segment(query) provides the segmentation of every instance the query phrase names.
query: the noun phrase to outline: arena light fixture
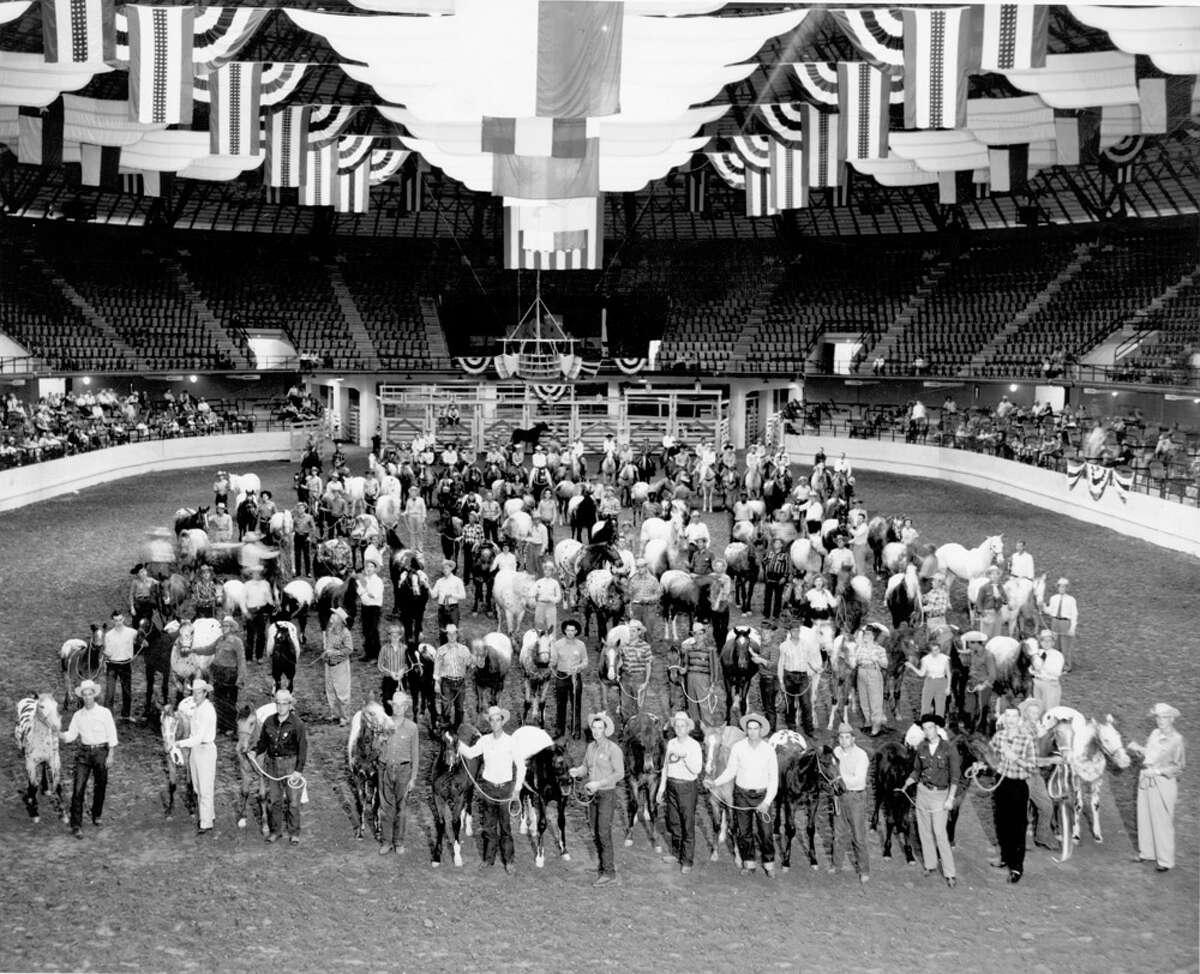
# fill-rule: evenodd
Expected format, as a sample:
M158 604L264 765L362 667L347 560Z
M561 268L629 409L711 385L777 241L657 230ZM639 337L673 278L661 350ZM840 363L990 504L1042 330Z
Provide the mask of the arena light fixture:
M91 384L91 378L88 376L84 376L82 379L82 383L86 386Z
M1014 393L1018 391L1019 387L1016 383L1009 385L1009 391Z
M188 381L193 384L198 382L198 376L195 374L189 374Z

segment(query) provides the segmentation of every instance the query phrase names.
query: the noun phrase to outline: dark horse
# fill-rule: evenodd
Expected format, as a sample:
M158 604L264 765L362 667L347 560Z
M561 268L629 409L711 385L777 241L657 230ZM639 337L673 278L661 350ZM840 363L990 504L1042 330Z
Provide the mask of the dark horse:
M914 801L910 794L902 790L913 767L913 755L903 742L890 741L882 745L876 753L872 767L874 803L870 824L871 831L877 831L881 812L883 817L884 831L882 854L885 861L892 858L892 839L894 834L900 843L907 863L914 863L914 845L920 846L916 831L916 821Z
M405 666L401 680L403 686L412 699L414 720L419 720L422 713L428 713L432 726L436 713L435 695L433 674L436 652L436 648L428 643L407 642L405 650L404 659Z
M175 522L175 533L177 537L183 530L198 529L203 530L205 526L205 516L210 507L204 506L195 510L184 508L177 512Z
M531 446L537 446L542 436L549 432L551 426L544 422L538 422L527 428L513 428L511 436L511 445L515 446L520 443L527 443Z
M341 608L347 613L346 625L349 630L353 628L357 616L358 604L357 582L353 575L341 580L338 576L324 576L318 580L316 588L317 616L321 632L325 631L334 609Z
M499 633L492 633L482 638L472 640L471 648L476 699L476 713L481 714L486 707L499 705L507 673L511 667L511 643L506 654L501 640L508 640Z
M632 717L625 725L621 739L624 763L627 803L627 822L624 840L627 847L633 844L632 834L644 795L643 817L657 852L662 852L661 841L655 830L657 811L656 796L666 748L661 719L650 712L642 712Z
M141 655L144 663L146 688L143 715L143 724L151 724L151 715L156 709L154 700L157 677L161 674L161 686L160 707L170 702L170 688L171 682L170 661L173 639L166 634L160 624L160 618L144 617L139 621L134 641L134 655Z
M732 709L735 703L743 717L748 711L747 695L750 683L757 671L757 664L750 658L750 649L758 642L748 626L738 626L732 630L720 652L720 661L725 692L726 711L725 722L730 723Z
M406 642L420 642L424 614L431 592L430 583L424 571L420 556L409 549L393 556L390 568L395 610L399 615Z
M545 865L544 836L548 823L547 808L552 803L556 803L557 845L561 859L570 860L566 845L566 825L565 814L571 779L568 772L571 765L564 740L560 740L531 756L526 762L526 771L521 794L522 816L521 831L534 834L535 864L539 869Z
M355 801L355 838L361 840L369 825L372 837L379 838L379 800L378 775L383 748L394 726L379 703L370 701L352 717L348 745L348 766L350 782Z
M788 872L791 864L791 846L796 834L796 811L801 809L805 816L806 851L810 866L814 870L818 868L815 841L816 821L822 790L828 791L837 773L832 750L828 745L802 747L797 744L785 744L778 749L779 775L774 832L778 836L782 819L781 869ZM828 806L830 834L833 828L833 795L830 791Z
M479 733L472 725L465 723L459 727L458 737L446 730L441 733L441 745L431 773L431 805L436 829L432 853L432 864L436 869L441 863L443 846L446 839L448 822L452 833L452 847L454 866L462 866L461 837L465 825L466 836L471 836L471 811L472 777L478 777L481 758L464 759L457 753L459 739L471 746L479 739Z

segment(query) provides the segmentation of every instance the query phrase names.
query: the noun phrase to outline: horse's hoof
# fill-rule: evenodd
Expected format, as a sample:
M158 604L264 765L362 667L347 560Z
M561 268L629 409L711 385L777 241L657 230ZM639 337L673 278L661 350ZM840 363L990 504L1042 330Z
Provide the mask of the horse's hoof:
M634 844L632 838L626 838L624 841L624 847L630 847Z
M462 867L463 861L461 855L455 853L454 860L454 865L457 867Z
M269 825L265 824L261 828L261 832L264 836L269 835L270 830L269 829Z
M571 855L565 851L561 856L562 861L571 861Z
M441 864L440 863L440 862L435 860L431 862L431 867L435 869L439 868Z
M519 826L519 834L524 835L528 834L528 827L526 823L522 821Z
M882 857L883 861L891 861L892 857L891 855L883 855Z
M1103 844L1103 837L1100 835L1096 835L1093 840L1098 844Z
M819 864L815 863L810 864L810 869L815 872L820 870Z
M650 815L648 810L644 811L642 816L645 823L650 823Z
M238 829L243 829L246 827L247 821L244 817L238 819L237 824Z
M710 856L710 862L717 862L719 858L718 852L714 850Z
M655 844L654 850L656 854L662 854L662 848L661 844Z
M538 855L535 859L535 867L541 869L539 868L544 868L545 862L543 855Z
M173 821L173 816L170 812L165 815L165 821L169 822Z
M33 824L38 824L40 821L40 816L34 815L36 816L31 816L31 820Z

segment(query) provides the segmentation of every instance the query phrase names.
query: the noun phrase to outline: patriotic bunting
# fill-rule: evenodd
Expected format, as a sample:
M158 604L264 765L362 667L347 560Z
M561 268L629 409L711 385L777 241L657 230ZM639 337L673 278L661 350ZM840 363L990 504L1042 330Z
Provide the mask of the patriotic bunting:
M869 59L880 64L900 67L904 66L904 49L905 23L898 11L889 9L869 9L832 11L834 17L854 45Z
M510 269L572 270L597 269L601 266L604 223L602 197L591 198L555 199L541 203L533 201L506 201L504 212L505 268Z
M21 107L18 114L18 133L17 158L20 163L36 165L59 166L63 164L63 150L64 108L61 96L44 109Z
M745 166L741 157L736 152L706 152L705 155L717 173L728 186L735 189L744 189L746 184L745 175Z
M370 163L368 138L368 153L362 156L358 164L346 171L340 163L336 179L336 196L334 202L335 211L341 213L367 213L369 208Z
M803 134L804 156L807 184L813 188L835 187L840 183L841 160L843 156L839 139L840 126L838 115L819 111L814 105L803 106Z
M115 21L114 0L41 0L44 57L47 63L102 63L115 58Z
M770 196L772 205L780 211L803 208L808 205L808 182L803 150L793 147L789 143L773 138L770 145Z
M375 186L380 185L386 182L399 171L410 154L406 149L376 149L371 152L370 161L370 185Z
M845 62L838 64L838 140L845 159L853 161L886 157L888 146L889 114L889 93L893 77L897 74L888 68L879 68L865 62Z
M294 93L303 79L308 66L307 63L273 62L257 64L261 71L258 92L258 100L262 108L272 107L283 102ZM195 100L206 103L211 100L210 89L210 72L197 72L193 79L193 95Z
M1127 503L1127 493L1133 486L1133 475L1121 472L1113 468L1090 462L1081 462L1067 461L1066 476L1069 490L1073 490L1086 475L1089 494L1094 502L1100 501L1108 488L1112 486L1119 500Z
M32 4L34 0L0 0L0 25L12 22L22 17Z
M310 150L323 147L336 141L363 106L313 105L307 121L305 136L305 144Z
M153 123L190 124L192 119L192 80L194 7L152 7L131 4L126 7L129 44L129 91L130 117L136 121Z
M1006 4L985 4L982 8L982 38L981 69L988 71L1000 71L1045 67L1049 7L1045 5Z
M1122 184L1129 182L1132 176L1133 164L1145 147L1145 138L1139 135L1125 137L1114 145L1103 150L1101 154L1101 165L1115 183Z
M800 147L803 143L803 103L770 103L759 105L759 116L765 121L774 138L795 147Z
M481 152L562 158L584 158L588 152L586 118L566 119L532 118L501 118L484 116L481 132Z
M194 20L193 55L194 64L215 67L232 60L253 36L271 11L269 8L247 7L198 7Z
M906 8L902 14L904 22L904 111L905 129L961 128L965 125L968 88L968 72L972 59L970 30L971 10L965 7L950 8Z
M209 128L211 151L214 155L257 155L261 154L260 114L261 106L260 95L263 64L249 62L231 62L216 69L207 76L211 103Z
M337 148L337 162L339 174L348 174L357 169L365 162L369 165L369 157L375 141L374 136L349 136L338 139Z
M618 357L613 360L618 369L623 373L629 375L637 374L645 369L648 364L648 360L644 357Z
M548 404L560 402L570 387L565 384L532 383L530 388L539 401Z
M747 217L755 217L773 215L778 212L771 199L770 186L770 166L771 162L770 145L771 139L767 136L734 136L731 141L734 151L742 160L744 167L745 191L745 212Z
M467 357L457 357L455 360L459 367L468 374L474 376L478 376L484 374L491 363L491 359L484 356L469 356Z
M832 62L803 62L791 64L793 71L807 99L815 104L833 106L838 105L838 85L839 81L837 64Z
M1024 188L1027 182L1029 158L1029 145L1013 145L1011 146L990 147L988 151L990 191L994 193L1009 193L1016 192Z
M319 147L305 151L304 173L300 188L299 201L301 205L312 206L327 206L335 204L335 190L337 171L337 147L335 142L329 142Z
M300 187L304 181L306 154L305 150L307 123L313 108L303 106L283 108L266 116L266 163L268 186L277 188Z
M526 199L542 199L549 200L599 196L599 139L587 139L583 156L567 158L500 153L493 154L493 172L492 191L496 195Z

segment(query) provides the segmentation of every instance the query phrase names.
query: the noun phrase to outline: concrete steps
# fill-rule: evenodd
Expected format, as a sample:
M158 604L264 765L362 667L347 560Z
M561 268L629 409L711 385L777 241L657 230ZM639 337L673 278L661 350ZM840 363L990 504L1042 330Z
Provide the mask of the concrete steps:
M335 299L341 310L351 336L367 371L377 371L381 369L381 363L373 341L366 327L361 314L339 268L336 263L325 263L325 267Z
M255 363L253 357L248 350L239 346L235 341L223 323L212 310L203 295L188 275L182 264L174 258L158 255L159 262L171 276L179 290L190 302L198 318L207 328L218 350L239 368L244 367L254 368Z
M871 374L873 360L881 353L892 364L896 344L913 323L917 314L925 305L930 296L953 265L953 258L940 258L930 267L903 308L877 341L864 343L863 356L858 369L859 374Z
M445 335L435 301L430 297L421 297L419 301L422 320L424 325L426 342L428 347L431 367L436 368L451 368L451 358Z

